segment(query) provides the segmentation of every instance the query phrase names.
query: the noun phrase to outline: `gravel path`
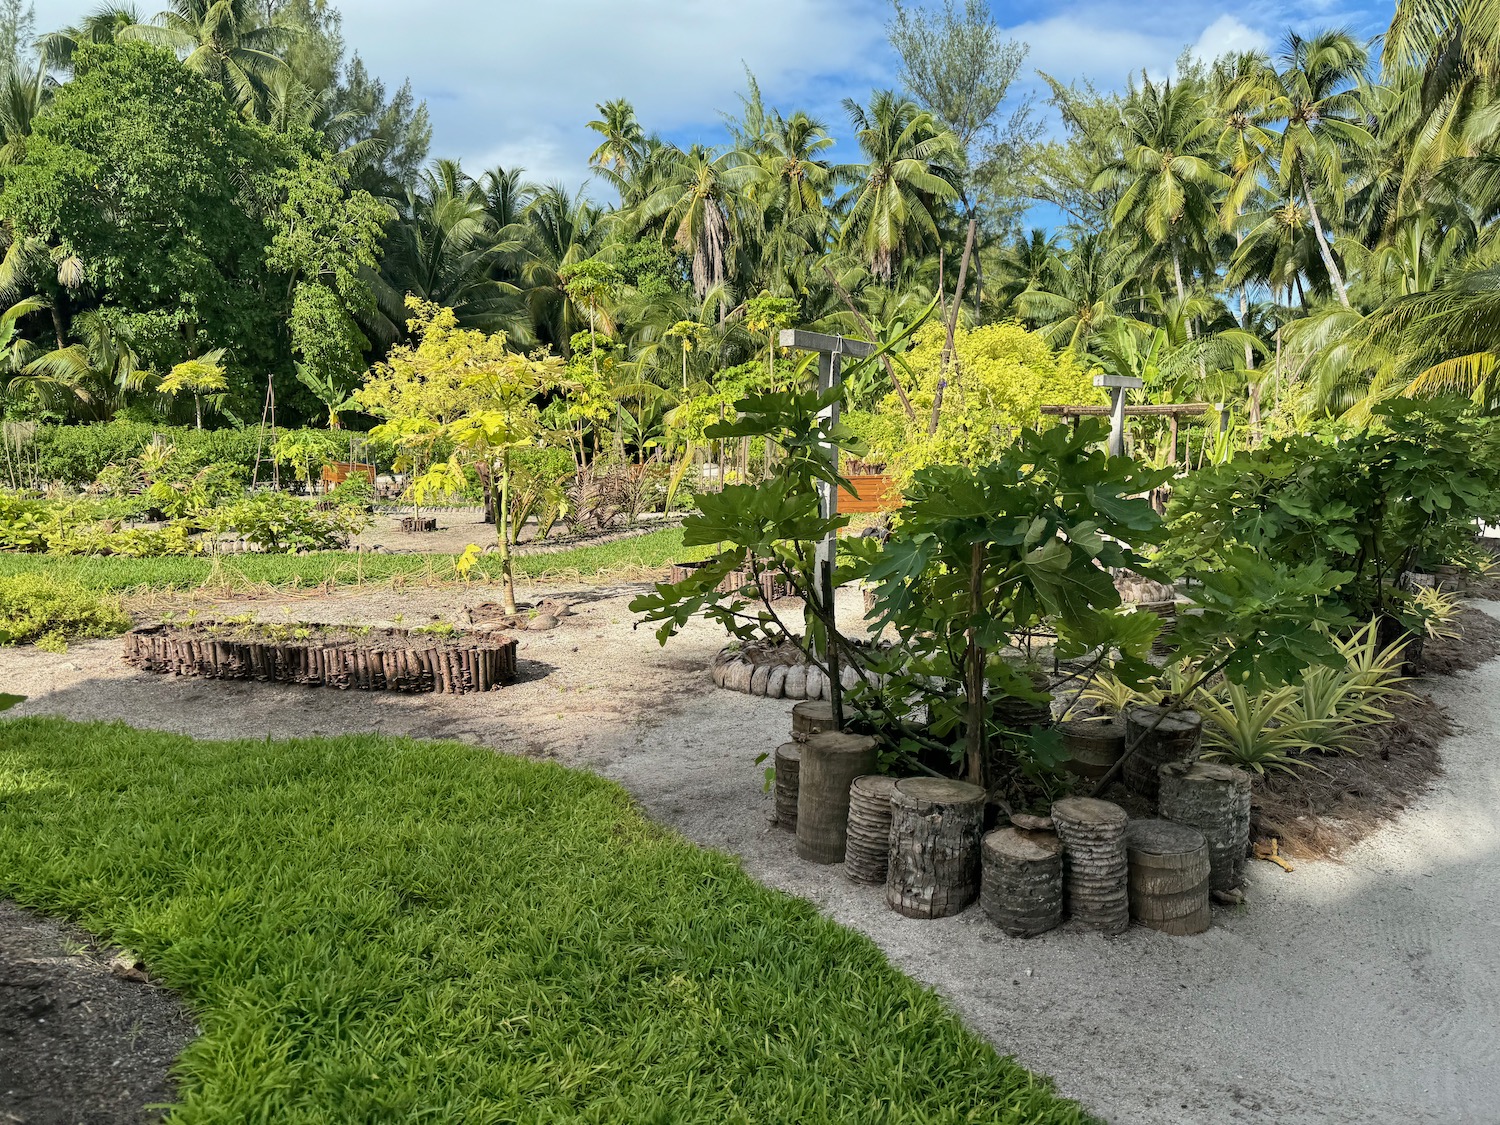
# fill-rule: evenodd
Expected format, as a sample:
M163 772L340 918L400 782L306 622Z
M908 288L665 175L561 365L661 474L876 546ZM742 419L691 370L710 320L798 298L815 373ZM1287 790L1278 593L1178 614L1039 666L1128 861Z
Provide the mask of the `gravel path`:
M879 891L848 884L840 867L820 868L795 858L789 835L769 825L758 756L785 739L790 704L714 690L703 669L721 639L701 623L662 650L647 629L632 630L625 604L636 588L549 590L575 598L577 613L554 632L524 635L523 682L486 696L402 697L190 681L137 674L120 664L118 641L94 642L60 655L0 649L0 686L34 696L24 712L113 719L205 737L292 735L360 730L454 738L595 768L625 784L653 816L702 844L736 852L756 878L814 901L831 916L872 936L901 968L943 992L973 1027L1110 1121L1126 1125L1189 1122L1494 1122L1500 1102L1500 915L1500 758L1492 750L1500 723L1500 661L1433 686L1459 728L1444 748L1447 776L1403 817L1333 863L1306 863L1293 874L1252 863L1249 907L1215 910L1213 929L1197 938L1169 938L1136 927L1113 940L1067 926L1030 942L1005 938L974 907L955 919L915 922L886 910ZM255 611L265 618L359 621L449 617L492 592L354 591L289 604L277 598L219 603L223 612Z

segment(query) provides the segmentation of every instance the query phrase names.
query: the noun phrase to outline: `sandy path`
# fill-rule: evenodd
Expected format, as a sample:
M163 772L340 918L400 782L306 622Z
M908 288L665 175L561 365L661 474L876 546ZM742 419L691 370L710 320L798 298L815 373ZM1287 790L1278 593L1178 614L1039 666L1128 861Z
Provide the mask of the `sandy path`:
M623 588L570 592L584 599L560 630L524 637L524 682L486 696L409 698L189 681L136 674L118 663L118 641L96 642L60 655L0 649L0 687L33 696L23 710L82 718L129 718L134 724L210 737L378 731L458 739L587 765L623 782L654 816L702 844L736 852L753 876L817 902L829 915L872 936L904 970L938 988L977 1030L1113 1122L1494 1122L1500 1098L1500 803L1500 758L1491 749L1500 723L1500 662L1436 685L1459 730L1444 746L1447 776L1401 819L1336 863L1305 863L1293 874L1253 863L1250 908L1215 911L1215 927L1199 938L1173 939L1137 928L1114 940L1067 927L1029 942L1005 938L974 907L956 919L920 923L888 912L878 891L849 885L840 867L820 868L795 858L788 835L768 825L757 756L784 740L789 704L713 690L701 669L719 642L714 630L700 625L662 650L645 628L632 631ZM461 593L352 591L311 602L223 603L225 611L255 610L267 618L351 620L450 618L483 596Z

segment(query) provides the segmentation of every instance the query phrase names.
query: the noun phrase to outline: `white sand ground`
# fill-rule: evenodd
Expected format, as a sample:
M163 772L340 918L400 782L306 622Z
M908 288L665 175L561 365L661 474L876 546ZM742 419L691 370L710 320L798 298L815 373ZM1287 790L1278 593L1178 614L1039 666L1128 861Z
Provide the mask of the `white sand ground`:
M721 639L703 624L661 649L647 628L633 629L626 602L640 587L569 589L578 610L555 632L523 636L522 682L487 696L398 697L238 683L208 683L135 673L120 662L118 640L84 643L61 655L0 649L0 687L32 696L20 712L109 719L202 737L291 736L362 731L455 739L593 768L625 784L651 815L702 844L736 853L754 877L815 902L832 917L872 936L905 971L939 990L975 1029L1109 1121L1125 1124L1188 1123L1500 1122L1500 662L1434 685L1458 730L1443 746L1446 776L1402 817L1335 862L1305 863L1292 874L1253 863L1248 907L1215 910L1213 929L1198 938L1169 938L1137 927L1114 939L1069 926L1029 941L1006 938L974 907L954 919L915 922L886 910L879 891L848 884L840 866L818 867L795 858L789 835L769 825L758 756L785 739L790 705L715 690L703 669ZM451 619L494 592L366 590L313 599L284 596L219 603L220 612L255 611L267 619L350 621ZM1500 602L1481 606L1500 617Z

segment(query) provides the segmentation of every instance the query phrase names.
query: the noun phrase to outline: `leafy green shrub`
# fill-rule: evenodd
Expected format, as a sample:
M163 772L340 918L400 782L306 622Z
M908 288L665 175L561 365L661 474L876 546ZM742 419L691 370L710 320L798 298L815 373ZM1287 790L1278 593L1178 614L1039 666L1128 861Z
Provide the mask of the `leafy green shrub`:
M0 579L0 644L38 643L56 646L74 638L111 636L129 629L132 623L117 600L99 597L77 582L59 580L45 574L23 574Z
M343 506L324 511L309 503L277 492L264 492L245 498L220 510L218 514L218 529L234 531L266 552L288 553L303 550L328 549L346 545L350 537L368 525L368 516L361 510Z

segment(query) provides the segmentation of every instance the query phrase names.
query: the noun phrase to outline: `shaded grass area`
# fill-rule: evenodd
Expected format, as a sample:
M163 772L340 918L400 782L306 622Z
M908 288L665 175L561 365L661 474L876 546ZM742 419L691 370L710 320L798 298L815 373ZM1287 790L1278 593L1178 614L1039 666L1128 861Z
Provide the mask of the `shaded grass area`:
M195 589L204 586L251 586L302 587L395 581L457 581L456 555L359 554L355 552L320 552L303 556L248 554L209 558L136 558L0 553L0 577L41 572L60 578L72 579L97 592L123 593L136 591ZM583 545L554 553L519 556L513 561L517 579L623 576L662 568L679 559L706 557L704 551L686 552L682 546L682 530L673 527L599 545ZM474 579L499 578L499 559L489 554L481 558L469 576Z
M181 1057L175 1122L924 1122L1074 1123L1088 1118L964 1028L939 999L889 966L873 943L819 916L811 905L754 884L729 857L699 849L644 819L618 786L589 774L456 745L362 736L300 741L203 742L115 725L29 719L0 723L0 896L72 918L94 933L139 953L159 979L185 997L204 1032Z

